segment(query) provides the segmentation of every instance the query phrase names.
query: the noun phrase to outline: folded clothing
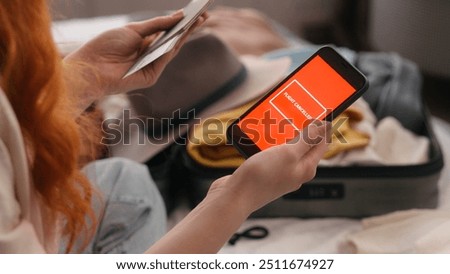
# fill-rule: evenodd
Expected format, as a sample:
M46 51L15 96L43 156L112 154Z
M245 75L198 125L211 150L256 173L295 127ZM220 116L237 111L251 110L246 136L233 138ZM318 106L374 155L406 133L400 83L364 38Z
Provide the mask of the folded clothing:
M353 150L366 147L370 142L370 135L364 132L354 128L354 124L360 122L364 119L364 115L357 107L351 106L340 115L333 121L333 131L332 140L327 151L324 156L324 159L329 159L334 157L342 153Z
M187 145L187 151L191 158L203 166L211 168L238 168L245 160L241 154L231 145L227 143L226 130L231 123L239 117L253 105L257 102L255 100L240 107L218 114L213 117L205 119L202 119L201 123L195 125L189 136L189 141Z
M410 210L406 211L397 212L382 216L364 219L362 222L362 230L350 235L346 241L341 246L341 252L348 253L367 253L372 254L379 253L383 254L390 253L446 253L450 253L450 235L448 232L450 229L450 211L446 210Z

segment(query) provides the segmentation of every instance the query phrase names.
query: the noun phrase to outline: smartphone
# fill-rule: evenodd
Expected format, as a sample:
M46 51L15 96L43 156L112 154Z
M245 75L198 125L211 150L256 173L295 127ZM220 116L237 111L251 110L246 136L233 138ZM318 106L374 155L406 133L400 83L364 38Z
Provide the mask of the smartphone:
M331 47L327 46L321 48L238 119L227 128L227 138L246 158L271 147L283 144L292 140L313 120L324 120L331 121L358 99L368 88L368 81L362 73Z
M195 22L207 9L213 0L193 0L183 9L184 15L183 19L170 29L162 33L146 50L142 55L122 78L125 78L140 70L174 48L177 42L182 36L182 34L190 28Z

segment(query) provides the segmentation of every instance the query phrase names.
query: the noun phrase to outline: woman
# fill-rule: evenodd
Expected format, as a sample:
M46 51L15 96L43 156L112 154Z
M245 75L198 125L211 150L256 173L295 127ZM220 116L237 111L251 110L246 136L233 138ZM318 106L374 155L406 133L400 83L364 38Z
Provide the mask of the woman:
M81 114L91 103L104 96L124 92L153 85L168 62L173 58L189 35L185 36L174 49L138 73L122 81L121 77L136 60L140 53L160 31L170 28L183 17L182 12L138 23L133 23L121 28L104 33L61 61L51 36L50 27L51 22L46 0L10 0L0 2L0 229L0 253L36 253L57 252L59 246L64 246L66 252L80 252L95 241L105 216L97 209L93 198L98 195L94 182L89 181L80 169L85 165L81 160L91 146L87 134L93 130L86 127ZM300 187L302 183L313 178L318 162L326 149L327 124L311 125L309 136L315 143L308 143L301 140L277 147L255 155L233 174L215 181L205 200L188 215L185 219L156 243L146 248L148 253L216 253L252 212L273 200ZM204 14L190 30L190 33L208 17ZM153 232L141 229L138 234L143 237Z

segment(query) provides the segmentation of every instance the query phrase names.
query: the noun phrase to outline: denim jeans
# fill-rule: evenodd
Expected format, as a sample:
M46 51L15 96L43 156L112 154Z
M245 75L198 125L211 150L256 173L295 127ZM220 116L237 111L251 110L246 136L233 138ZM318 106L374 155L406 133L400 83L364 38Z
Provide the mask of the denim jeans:
M98 224L97 231L84 253L136 254L142 253L166 233L166 210L160 194L146 166L129 160L118 158L113 158L94 162L86 167L84 171L92 183L96 185L102 197L100 202L97 198L93 202L95 211L98 217Z

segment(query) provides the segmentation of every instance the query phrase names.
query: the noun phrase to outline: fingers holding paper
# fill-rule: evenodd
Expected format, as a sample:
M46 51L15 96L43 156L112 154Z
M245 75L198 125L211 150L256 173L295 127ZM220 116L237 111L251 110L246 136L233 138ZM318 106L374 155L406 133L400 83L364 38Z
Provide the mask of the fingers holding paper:
M155 83L165 67L177 53L192 32L202 24L207 18L206 14L201 15L192 26L179 37L175 37L161 53L160 58L156 58L142 69L124 79L122 78L138 60L151 42L163 31L172 28L185 17L182 11L178 11L171 15L156 18L136 23L131 23L125 26L108 31L98 36L85 44L80 48L69 55L64 59L66 76L77 79L77 85L72 85L75 93L83 94L81 100L87 101L80 107L85 107L94 101L104 96L126 92L151 86Z
M156 37L156 43L155 41L155 37L152 37L151 41L147 41L146 50L131 68L123 78L125 79L139 72L144 75L146 79L150 80L158 78L165 67L176 55L192 33L205 22L208 17L206 13L202 14L188 30L172 37L162 44L158 44L159 36Z

